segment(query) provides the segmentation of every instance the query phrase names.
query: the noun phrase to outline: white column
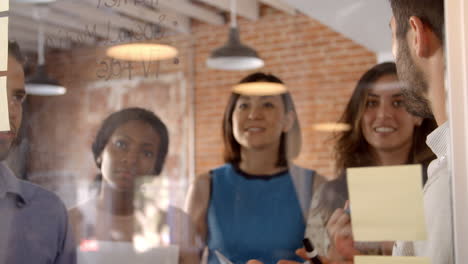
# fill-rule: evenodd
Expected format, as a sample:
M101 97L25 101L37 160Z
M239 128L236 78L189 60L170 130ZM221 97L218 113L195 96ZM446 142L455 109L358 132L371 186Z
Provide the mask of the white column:
M445 23L446 35L447 79L448 110L451 130L451 152L453 215L455 247L455 258L457 264L468 263L468 251L466 247L468 243L468 67L468 56L467 52L468 42L468 3L464 0L445 0Z

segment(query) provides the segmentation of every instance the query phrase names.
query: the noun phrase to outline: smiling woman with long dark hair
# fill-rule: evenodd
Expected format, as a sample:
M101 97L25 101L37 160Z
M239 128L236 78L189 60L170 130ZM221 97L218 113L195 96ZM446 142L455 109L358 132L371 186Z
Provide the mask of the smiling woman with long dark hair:
M402 85L398 80L395 63L387 62L376 65L367 71L358 82L354 91L339 122L349 124L352 129L336 134L336 144L334 150L336 161L336 171L338 176L336 180L324 184L313 200L311 214L308 221L307 235L314 243L320 254L324 256L334 253L329 251L329 239L325 227L335 209L343 207L348 199L348 195L346 179L346 169L353 167L403 165L401 164L422 164L425 172L429 162L436 157L425 143L426 136L437 126L432 118L423 118L409 114L405 108L405 99L402 93ZM387 254L391 252L391 242L375 250L374 254ZM426 181L427 177L424 172L422 182Z

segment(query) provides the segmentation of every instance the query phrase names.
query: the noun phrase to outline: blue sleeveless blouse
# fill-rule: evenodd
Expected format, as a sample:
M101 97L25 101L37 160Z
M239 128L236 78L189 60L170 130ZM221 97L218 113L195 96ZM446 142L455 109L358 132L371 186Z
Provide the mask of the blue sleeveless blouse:
M300 262L304 261L294 254L296 249L302 247L301 243L305 233L305 221L291 175L288 171L269 176L253 176L245 174L230 164L225 165L211 171L211 197L207 215L208 227L207 243L209 250L208 264L216 264L220 263L214 252L216 249L235 264L245 263L251 259L259 260L266 264L274 264L281 259L295 260ZM313 171L307 171L308 182L312 189Z

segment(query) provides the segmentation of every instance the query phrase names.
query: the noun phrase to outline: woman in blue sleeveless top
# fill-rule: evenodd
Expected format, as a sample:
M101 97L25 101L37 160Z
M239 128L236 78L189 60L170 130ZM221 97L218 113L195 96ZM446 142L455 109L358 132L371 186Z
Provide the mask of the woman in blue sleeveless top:
M234 263L245 263L251 259L257 259L266 264L275 263L281 259L300 260L293 252L301 246L305 228L305 215L314 189L320 181L313 171L300 168L291 164L290 160L296 157L300 151L301 137L300 127L290 93L287 92L279 95L263 96L249 96L232 93L225 112L223 124L224 158L226 164L197 177L189 192L186 208L195 224L203 245L209 248L208 263L213 264L221 263L218 255L222 255ZM279 78L261 73L255 73L244 78L240 83L264 82L283 83Z

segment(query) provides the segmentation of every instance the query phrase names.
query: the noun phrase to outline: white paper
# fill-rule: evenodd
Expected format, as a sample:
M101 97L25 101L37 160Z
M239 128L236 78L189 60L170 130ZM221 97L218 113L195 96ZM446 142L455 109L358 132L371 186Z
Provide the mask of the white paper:
M175 245L164 247L153 248L143 252L136 252L132 243L128 242L117 242L97 241L97 249L94 251L86 251L78 250L78 264L127 264L131 263L146 264L152 264L156 263L161 264L178 264L179 252L179 247Z

